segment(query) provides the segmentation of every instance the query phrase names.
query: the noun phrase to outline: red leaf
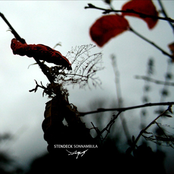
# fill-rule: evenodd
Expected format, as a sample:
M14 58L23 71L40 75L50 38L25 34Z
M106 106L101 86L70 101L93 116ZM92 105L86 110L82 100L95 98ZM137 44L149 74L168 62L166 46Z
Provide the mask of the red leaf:
M171 52L173 57L172 62L174 62L174 42L168 45L168 46Z
M47 46L40 44L37 45L33 44L24 44L15 39L12 39L11 43L11 47L13 51L14 54L17 54L23 56L25 55L29 57L34 57L35 59L47 61L47 62L56 64L57 65L61 65L65 67L69 70L72 70L71 65L68 59L61 54L60 52L53 49Z
M168 46L173 55L174 55L174 41L172 44L171 42Z
M119 15L105 15L107 16L103 16L95 21L95 23L91 26L90 31L90 35L92 39L97 45L101 47L105 44L112 38L118 35L127 30L128 30L129 26L129 24L128 22L123 16Z
M132 0L123 5L122 10L126 11L127 10L135 10L133 11L137 12L147 15L156 16L157 18L158 14L158 13L155 6L152 1L153 0ZM127 15L130 16L138 17L144 20L147 24L149 29L150 29L154 28L157 23L158 19L154 18L147 17L139 15L140 14L131 13L127 13L123 12L123 16Z

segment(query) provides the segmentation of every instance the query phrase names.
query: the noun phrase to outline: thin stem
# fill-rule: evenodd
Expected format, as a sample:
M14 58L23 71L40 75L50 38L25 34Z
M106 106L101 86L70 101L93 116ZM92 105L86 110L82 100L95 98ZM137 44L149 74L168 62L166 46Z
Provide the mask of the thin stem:
M1 18L4 20L4 21L9 27L12 33L15 37L15 38L21 42L22 43L26 43L24 39L22 39L12 26L2 13L0 13Z
M168 106L170 105L174 105L174 102L159 102L157 103L147 103L142 105L138 105L129 107L119 108L107 108L109 109L103 108L98 108L98 109L94 111L84 112L79 112L80 117L81 116L84 116L89 114L93 114L101 112L116 111L121 112L119 111L123 112L129 110L141 108L146 107L157 106L168 105Z
M88 6L85 7L85 9L95 9L104 11L103 14L112 13L110 12L119 13L117 12L124 13L132 13L140 15L142 18L152 18L161 20L165 20L170 22L174 22L174 19L172 19L168 17L161 17L157 16L149 15L139 12L136 11L132 9L123 10L119 10L109 9L102 8L95 6L94 5L89 3Z
M167 82L154 79L147 76L137 76L139 75L135 76L136 79L140 79L151 82L161 85L163 85L174 86L174 83L172 82Z
M54 81L54 78L49 71L49 67L36 58L34 57L33 57L39 66L42 71L50 82L51 83L55 82Z
M165 20L169 21L172 26L173 26L171 22L174 22L174 20L170 18L168 18L167 14L166 14L164 10L164 12L166 17L164 18L156 16L148 15L132 10L134 9L122 10L114 10L113 8L111 9L106 9L94 6L93 4L87 4L89 5L84 8L86 9L91 8L104 11L104 15L105 14L112 12L119 13L117 12L126 13L133 13L138 14L143 18L154 18L158 19ZM172 55L171 55L164 50L153 42L148 39L147 38L143 36L132 28L131 26L129 29L129 31L131 31L136 35L153 46L159 50L165 55L169 57L173 60L174 60L174 56ZM165 9L163 8L162 8L163 10Z
M100 132L98 136L97 134L98 137L102 135L103 132L107 131L107 133L105 137L103 138L106 139L106 138L109 133L111 128L115 121L122 112L123 111L120 111L115 115L114 116L104 129L101 131Z
M159 50L165 55L169 57L173 60L174 60L174 57L173 56L169 54L160 47L153 42L148 39L136 31L132 28L130 27L129 31L133 32L133 33L139 37L153 46Z
M11 31L15 38L21 42L21 43L25 44L26 42L24 39L19 36L19 35L12 26L2 13L0 13L1 18L4 20L4 21L9 27ZM35 60L41 69L42 71L46 76L51 83L53 82L53 78L49 72L48 71L47 72L48 68L45 64L40 62L37 58L34 57Z
M165 18L169 18L168 17L167 13L163 5L161 0L158 0L159 6L160 4L161 10L162 12L165 17ZM169 25L172 27L174 33L174 26L171 21L168 20Z
M128 152L131 153L131 151L133 151L135 149L136 145L140 138L143 134L144 133L145 133L147 129L153 125L156 121L157 120L162 116L169 110L170 106L169 106L167 110L166 110L158 116L153 120L143 129L142 129L133 143L133 145L131 149L132 150Z

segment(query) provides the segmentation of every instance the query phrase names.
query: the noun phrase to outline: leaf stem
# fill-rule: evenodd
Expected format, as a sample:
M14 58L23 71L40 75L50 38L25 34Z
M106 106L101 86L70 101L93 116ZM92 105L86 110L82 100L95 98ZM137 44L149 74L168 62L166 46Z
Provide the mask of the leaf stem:
M1 17L4 21L9 27L12 33L17 40L24 44L27 42L22 38L19 36L19 35L12 26L3 14L0 12L0 15ZM48 71L48 67L43 63L41 63L38 59L34 57L35 60L41 69L42 71L46 76L51 83L53 82L53 79L51 75Z
M167 18L168 18L167 12L166 12L161 0L158 0L158 2L161 8L162 12L166 19ZM174 26L171 21L168 20L169 25L172 27L174 33Z
M161 17L157 16L149 15L139 12L136 11L132 9L125 10L121 10L107 9L98 7L93 5L94 4L89 3L88 6L83 7L86 9L93 9L102 10L103 12L103 14L107 14L112 12L116 13L120 12L121 13L132 13L140 15L142 18L152 18L161 20L165 20L170 22L174 22L174 19L172 19L166 16L167 17Z
M147 129L153 125L155 122L156 124L156 120L157 120L162 116L168 111L169 111L170 106L169 105L168 109L167 109L159 115L153 120L143 129L142 129L133 143L133 145L131 149L132 150L128 152L131 153L131 151L133 151L135 149L136 145L140 138L143 134L144 133L145 133Z
M2 13L0 11L0 15L1 17L8 26L10 29L12 33L15 37L15 38L21 42L22 43L26 43L24 39L22 39L12 26Z

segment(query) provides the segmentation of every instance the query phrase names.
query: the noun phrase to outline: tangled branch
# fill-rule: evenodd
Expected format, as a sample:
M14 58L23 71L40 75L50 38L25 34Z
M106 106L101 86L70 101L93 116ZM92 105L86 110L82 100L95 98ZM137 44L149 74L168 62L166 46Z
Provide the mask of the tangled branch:
M162 129L161 124L156 121L155 122L155 123L160 131L161 133L161 135L157 135L151 132L147 132L147 131L142 134L143 137L147 140L153 142L157 144L161 144L160 145L165 143L166 144L171 147L174 148L174 136L172 135L167 134L163 128Z
M77 85L81 88L88 86L90 89L91 84L96 87L101 85L101 82L99 78L95 76L97 71L99 71L103 69L102 64L102 54L100 53L90 53L90 50L94 48L96 46L92 44L88 44L90 45L83 45L74 47L71 51L68 52L66 56L72 63L71 62L72 68L72 70L67 72L65 69L60 69L56 74L54 69L52 69L57 67L54 67L51 69L55 75L56 82L61 83L65 85L73 85L73 86Z

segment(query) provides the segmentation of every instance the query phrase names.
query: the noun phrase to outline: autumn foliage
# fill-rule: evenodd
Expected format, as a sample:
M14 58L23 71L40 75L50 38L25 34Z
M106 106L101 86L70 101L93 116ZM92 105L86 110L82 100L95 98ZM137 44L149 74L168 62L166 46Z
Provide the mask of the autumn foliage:
M57 64L55 65L60 65L68 69L69 70L71 70L71 65L68 59L60 53L60 52L53 49L47 46L40 44L34 45L36 44L30 44L22 43L16 39L12 39L11 43L11 47L12 49L14 54L17 54L23 56L25 55L29 57L34 57L35 59L47 61L47 62Z
M158 13L152 1L153 0L130 0L122 6L122 9L120 10L121 14L107 15L105 15L95 21L95 23L91 26L90 30L90 34L91 38L97 45L101 47L105 45L110 39L117 36L125 31L129 30L130 26L129 23L125 17L128 16L137 17L141 19L146 22L149 29L153 29L157 23L158 19Z
M127 30L128 30L129 26L129 24L127 20L121 15L117 15L118 14L114 15L107 15L100 18L94 23L90 29L90 35L93 41L97 43L99 47L100 45L101 47L106 43L112 38L122 33Z
M158 16L158 12L157 12L156 8L151 0L142 0L144 1L136 0L132 0L123 5L122 10L125 11L130 11L130 13L129 12L127 13L122 13L123 16L127 16L126 15L130 16L137 17L143 20L147 23L149 29L153 29L155 26L158 20L157 18L152 18ZM152 17L146 17L146 15L150 16L154 16L151 18ZM141 13L145 15L141 15L137 13ZM132 10L133 13L131 13Z

